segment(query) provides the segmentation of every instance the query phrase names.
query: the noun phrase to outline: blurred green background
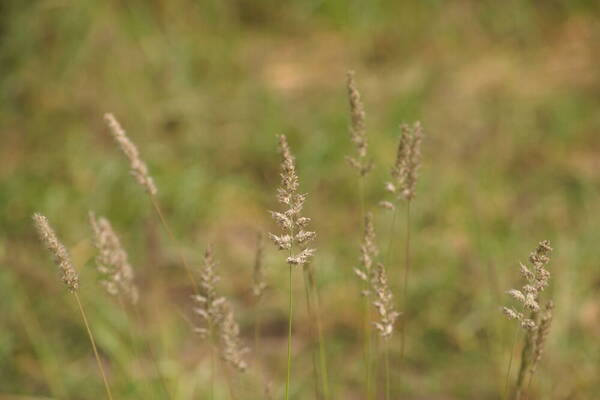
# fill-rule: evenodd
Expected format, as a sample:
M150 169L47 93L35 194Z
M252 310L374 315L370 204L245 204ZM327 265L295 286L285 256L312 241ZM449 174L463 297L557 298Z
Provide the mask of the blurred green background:
M531 399L592 399L600 392L600 281L598 243L600 229L600 3L592 0L556 1L317 1L224 0L36 1L4 0L0 1L0 393L0 397L99 399L105 395L72 297L65 290L33 230L30 217L35 210L47 215L72 253L81 274L81 291L117 398L164 398L145 349L132 350L128 329L151 342L175 399L206 398L209 373L206 345L188 327L191 291L174 246L163 233L144 192L129 176L127 163L114 145L102 120L103 112L113 111L137 144L158 184L160 201L187 256L198 266L205 245L213 243L220 261L221 291L233 300L245 341L251 346L256 309L250 287L256 232L275 229L266 211L277 206L274 195L279 178L275 134L286 133L297 156L302 191L310 193L305 212L318 234L316 267L333 392L338 399L362 399L361 297L352 268L357 263L360 223L355 174L343 159L354 151L349 139L345 70L354 69L367 111L367 127L376 168L367 183L369 207L375 209L393 160L399 123L421 120L426 131L420 180L412 208L414 265L407 306L398 304L408 319L407 357L401 364L395 339L392 353L394 399L501 399L514 325L503 318L498 308L509 301L504 291L519 284L518 266L543 238L553 242L551 294L557 306L547 349L531 390ZM260 350L250 355L251 369L235 384L240 399L262 399L263 382L272 380L275 397L279 399L285 374L287 270L282 256L268 243L266 265L270 289L262 306L264 326ZM109 218L121 236L137 273L145 323L134 325L97 284L86 212L90 209ZM310 348L313 344L298 272L292 398L314 398ZM395 289L401 285L404 220L400 218L392 243L396 244L388 269ZM382 245L389 241L389 214L376 210L376 225ZM222 375L216 398L229 398Z

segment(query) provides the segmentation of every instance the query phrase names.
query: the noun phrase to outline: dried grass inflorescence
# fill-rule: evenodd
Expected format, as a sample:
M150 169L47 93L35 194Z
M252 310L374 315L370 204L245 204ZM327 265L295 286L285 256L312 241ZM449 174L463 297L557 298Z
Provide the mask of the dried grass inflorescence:
M209 245L204 254L202 270L200 274L200 284L201 294L191 296L195 304L194 312L202 318L203 324L195 328L195 331L205 338L211 334L213 328L218 326L222 320L224 316L222 307L226 300L224 297L217 295L216 286L220 279L215 270L216 264L212 249Z
M272 217L281 228L283 232L279 235L269 233L270 238L280 250L289 250L290 254L287 259L288 265L303 265L310 261L316 250L306 247L316 236L315 232L305 230L311 219L300 215L307 195L298 193L299 181L295 167L295 161L288 144L285 135L279 135L279 141L280 152L282 156L281 171L281 186L277 190L277 199L286 209L282 212L270 211ZM301 251L294 253L294 252L294 245Z
M357 151L356 157L348 156L346 158L350 165L356 169L362 177L372 170L373 162L367 159L368 139L366 134L365 121L365 112L361 97L356 85L354 78L355 74L354 71L347 71L347 85L350 108L351 124L350 130L352 142L355 144Z
M547 337L549 333L553 317L554 302L548 301L545 306L544 310L540 318L539 326L535 340L535 345L533 353L533 359L531 369L532 374L536 371L537 367L543 353Z
M100 282L109 294L114 295L123 295L133 304L137 303L139 295L137 287L134 281L134 272L129 262L127 253L122 246L120 240L114 231L109 221L103 217L96 217L94 213L90 211L89 219L94 235L94 244L99 253L95 260L97 269L101 276Z
M232 307L229 302L225 301L221 306L223 310L223 319L220 325L220 336L222 348L221 351L223 359L228 363L243 373L247 367L247 363L242 356L250 350L243 345L240 339L240 329L238 324L235 319L234 313Z
M376 242L376 237L373 222L373 218L372 213L369 212L365 217L363 240L360 247L360 266L354 269L355 274L366 284L367 288L370 288L373 275L372 267L379 252ZM370 289L363 290L363 295L368 296L370 293Z
M106 113L104 117L109 127L113 137L130 162L130 171L139 184L143 186L149 194L153 196L157 194L157 188L152 177L149 174L148 169L145 163L141 158L138 150L136 146L128 137L125 131L116 119L111 113Z
M550 274L546 267L550 259L550 255L552 251L549 241L541 241L535 251L529 255L530 268L522 263L520 265L520 270L522 275L526 282L520 290L512 289L507 292L511 297L521 303L521 311L507 307L503 307L504 314L510 319L518 320L522 328L528 330L535 330L538 324L534 317L540 311L539 298L542 291L548 286ZM532 314L528 317L523 314L528 311Z
M40 239L52 255L55 263L59 268L61 274L61 278L64 283L71 292L77 291L79 287L79 279L78 274L73 265L66 247L62 244L51 227L46 217L38 213L33 214L34 225L40 238Z
M420 122L415 122L412 126L407 124L401 124L401 133L397 150L396 159L394 165L391 170L392 181L386 183L385 187L387 191L396 196L396 201L403 199L409 201L413 199L415 195L415 188L419 169L421 162L421 144L423 136L423 130ZM384 201L380 203L383 207L392 209L395 207L394 202Z
M400 314L395 310L393 302L393 295L389 285L386 271L384 265L378 262L372 282L372 285L375 296L374 306L376 307L379 315L379 321L375 322L375 326L379 332L380 336L385 339L389 339L393 332L395 321Z
M264 245L263 234L259 233L257 236L257 241L255 258L253 272L253 286L252 288L253 294L256 298L260 299L264 293L267 288L264 276L264 265L263 261Z

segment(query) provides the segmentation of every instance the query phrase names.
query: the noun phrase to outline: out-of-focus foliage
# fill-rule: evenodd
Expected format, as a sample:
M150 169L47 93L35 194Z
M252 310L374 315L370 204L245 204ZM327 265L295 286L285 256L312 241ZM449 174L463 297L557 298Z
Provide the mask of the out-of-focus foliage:
M208 242L215 243L223 293L233 299L246 342L251 345L255 310L250 289L255 231L273 228L266 210L276 207L274 193L278 182L276 134L286 133L296 154L302 190L311 193L305 208L318 235L316 267L335 398L360 399L362 364L359 285L351 270L357 262L360 225L355 173L343 159L352 152L344 71L354 69L367 111L367 127L376 166L367 183L367 203L372 209L382 197L401 122L422 121L427 135L423 145L423 165L413 206L414 265L407 307L398 306L408 317L406 359L401 364L397 342L392 350L393 397L409 399L496 399L501 397L512 340L512 325L503 319L499 308L507 299L503 292L519 279L518 264L541 239L550 239L555 250L550 266L556 311L547 349L531 390L532 399L592 399L600 390L600 282L598 240L600 236L600 7L597 1L297 1L139 0L125 1L0 1L0 367L0 393L96 400L103 389L72 298L65 291L33 231L30 216L37 210L47 215L71 251L81 274L81 289L117 398L158 398L158 381L149 363L140 363L131 347L128 326L134 325L96 283L90 231L86 224L88 208L109 218L121 235L139 279L145 328L136 331L138 350L144 358L144 339L150 340L177 399L205 398L209 376L208 348L189 328L191 290L172 243L162 233L144 192L132 180L102 121L103 112L114 112L138 146L159 186L159 197L181 245L196 267ZM253 363L237 389L253 398L261 398L263 377L274 382L278 397L285 371L286 269L280 254L268 247L267 276L271 290L265 295L260 366ZM309 318L303 309L303 291L298 278L293 398L312 398ZM388 267L393 287L401 287L403 219L399 218ZM383 249L389 245L389 215L377 209L375 221ZM217 398L227 398L225 384L217 386Z

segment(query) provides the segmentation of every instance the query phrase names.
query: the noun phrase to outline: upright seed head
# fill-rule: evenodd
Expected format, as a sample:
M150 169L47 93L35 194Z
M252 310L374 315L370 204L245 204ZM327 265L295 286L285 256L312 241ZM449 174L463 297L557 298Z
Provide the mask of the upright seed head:
M365 220L363 236L363 240L360 247L360 266L354 269L355 274L364 282L369 286L371 281L373 272L372 268L374 261L378 254L379 250L376 244L376 237L372 219L373 219L372 213L368 212L365 217ZM370 291L368 289L363 292L364 295L369 295Z
M222 305L223 313L224 317L220 325L220 335L222 350L222 356L225 361L242 372L247 368L247 364L242 356L250 350L242 344L240 337L240 331L239 326L235 319L234 313L232 307L229 302L225 301Z
M355 74L354 71L347 71L347 86L350 109L351 125L350 129L351 139L356 147L357 153L356 157L347 156L346 158L350 165L358 170L361 176L366 175L372 168L372 162L366 160L367 155L368 143L365 126L365 111L362 103L361 98L354 79Z
M539 243L535 251L530 254L529 259L531 266L529 267L520 262L519 268L522 276L525 282L520 290L512 289L507 292L511 297L521 304L522 313L512 308L503 307L504 314L510 319L515 319L519 321L522 328L528 331L533 331L538 329L537 317L540 310L540 293L547 287L549 282L550 274L546 267L550 260L550 254L552 250L549 241L546 240ZM524 315L525 310L531 313L530 317L526 318Z
M146 165L141 158L138 150L134 143L129 139L125 131L116 119L111 113L106 113L104 118L108 126L113 137L130 162L130 171L139 184L143 186L149 194L153 196L157 194L157 188L152 177L150 176Z
M204 254L203 265L200 275L200 286L201 294L191 296L195 304L194 312L201 317L203 323L195 328L195 331L205 338L210 334L213 328L218 326L224 317L222 305L227 300L223 297L218 295L216 289L216 285L220 279L215 270L216 264L211 246L208 246Z
M391 170L392 182L386 183L385 188L399 199L403 198L408 201L412 200L415 195L415 188L418 176L418 172L421 162L421 144L423 136L423 131L420 122L415 122L412 126L405 124L401 124L401 133L397 149L396 159L394 165ZM387 208L391 208L389 202L384 202L383 206Z
M304 230L310 221L310 218L300 216L307 195L298 193L299 181L295 167L295 161L288 144L285 135L279 135L279 147L282 158L280 175L281 179L281 185L277 190L277 197L278 201L284 208L283 212L270 211L272 217L282 230L280 235L269 233L269 237L280 250L289 250L296 246L301 250L297 253L291 252L291 254L287 259L288 265L303 265L311 260L315 250L306 247L316 236L315 232Z
M94 236L94 243L99 252L96 258L96 263L97 269L101 276L100 282L110 295L116 295L122 294L133 304L137 303L139 295L137 287L134 281L134 272L128 260L128 256L110 223L106 218L102 217L97 218L93 212L89 212L89 218Z
M64 283L71 292L76 292L79 287L79 279L78 274L73 265L66 247L62 244L51 227L46 217L38 213L33 214L34 225L40 238L40 239L52 255L55 263L58 267L61 275L61 278Z
M531 369L532 375L535 371L544 351L546 340L549 333L552 321L553 315L554 304L552 301L548 301L545 306L543 313L540 319L539 328L537 331L535 343L535 348L533 354L533 363Z
M397 318L400 314L396 311L393 302L393 295L389 285L386 271L384 265L378 262L372 284L375 295L375 300L373 304L376 308L379 316L379 321L375 322L375 326L381 337L388 340L392 335L395 322Z

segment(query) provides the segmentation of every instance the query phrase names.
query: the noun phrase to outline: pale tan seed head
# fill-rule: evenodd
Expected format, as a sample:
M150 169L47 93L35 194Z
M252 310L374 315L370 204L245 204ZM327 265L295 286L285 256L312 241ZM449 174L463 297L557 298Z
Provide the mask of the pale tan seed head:
M541 359L544 350L547 337L550 331L553 315L554 304L552 301L548 301L545 306L540 319L539 326L536 336L534 352L533 353L533 362L531 367L531 371L532 375L536 370L538 364Z
M346 158L350 165L358 170L361 176L366 175L372 168L372 162L367 160L368 140L366 133L365 122L365 110L358 90L354 79L355 75L354 71L347 71L347 86L350 109L351 124L350 131L352 142L355 144L357 152L356 156L347 156Z
M315 232L305 230L311 219L300 215L307 195L298 193L299 181L296 171L295 163L295 159L292 154L285 135L279 135L279 147L282 158L280 175L281 179L281 184L277 191L277 197L278 201L283 207L282 212L270 211L270 214L282 231L279 235L269 233L269 237L280 250L295 250L286 258L289 265L297 265L301 266L310 261L315 251L316 250L307 247L310 242L314 240L316 236Z
M216 288L217 283L220 279L216 272L216 262L214 258L212 247L208 246L204 254L203 265L200 275L200 294L192 296L192 299L195 304L194 311L202 320L201 324L195 327L195 331L205 338L210 334L213 329L218 326L224 317L222 306L226 300L224 297L218 295Z
M242 372L246 370L247 364L244 358L244 354L250 350L242 344L240 337L240 329L238 324L236 321L232 306L229 302L225 301L222 305L223 313L224 316L221 322L220 327L221 353L224 360L232 366Z
M122 246L119 238L114 231L111 224L106 218L102 217L97 218L93 212L89 212L89 220L94 236L94 244L99 253L95 260L97 269L101 276L100 283L110 295L121 295L128 299L132 304L137 303L139 295L138 289L135 283L133 269L129 263L127 253Z
M130 164L130 171L138 183L143 186L148 193L153 196L157 194L157 188L152 177L149 174L148 169L145 163L141 158L138 150L134 143L129 139L125 131L116 119L111 113L108 113L103 116L110 129L111 134L121 149L128 159Z
M364 226L363 239L360 248L360 266L354 269L355 274L369 287L372 279L373 279L373 274L372 267L379 252L379 250L376 244L376 237L373 222L373 218L372 213L366 213ZM363 295L370 295L370 289L363 290Z
M379 332L380 336L385 339L389 339L393 333L394 325L398 316L400 315L395 309L393 301L393 295L389 285L386 271L384 265L378 262L372 282L372 285L375 297L374 305L377 310L379 319L378 321L374 323L376 328Z
M78 274L73 265L66 247L62 244L51 227L46 217L38 213L33 214L34 225L41 240L53 257L55 263L58 267L61 275L61 278L64 283L71 292L77 291L79 287L79 279Z
M391 170L392 181L386 183L385 187L387 191L396 196L397 200L404 199L408 201L412 200L415 196L415 188L418 176L418 172L421 162L421 146L423 135L423 130L420 122L415 122L412 126L407 124L402 124L400 128L401 132L397 149L396 159L394 165ZM390 209L390 202L383 202L382 206Z
M535 251L530 254L529 261L531 265L529 267L521 263L519 267L521 274L525 281L520 290L512 289L506 293L519 303L521 307L520 311L510 308L504 307L502 312L510 319L515 319L519 321L523 329L530 331L538 329L537 317L540 310L540 294L549 284L550 273L546 268L550 260L550 254L552 249L548 240L539 243ZM530 313L529 318L525 317L526 312Z

